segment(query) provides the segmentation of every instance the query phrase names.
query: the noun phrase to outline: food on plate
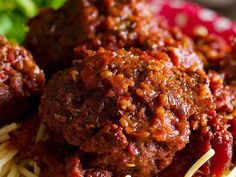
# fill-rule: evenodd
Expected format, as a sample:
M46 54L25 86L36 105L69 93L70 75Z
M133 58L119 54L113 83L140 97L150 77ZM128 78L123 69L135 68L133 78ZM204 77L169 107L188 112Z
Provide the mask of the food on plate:
M49 177L188 177L236 177L236 142L236 45L233 39L230 44L219 37L212 34L196 32L192 39L183 34L178 28L168 26L166 22L154 16L148 4L141 0L68 0L64 6L57 10L45 9L29 22L30 31L27 35L25 43L27 49L31 51L36 61L46 72L47 83L44 89L44 78L42 72L33 61L31 56L23 49L28 55L17 55L13 61L15 55L10 54L8 65L16 68L22 79L12 83L16 86L27 81L19 90L27 90L27 96L43 93L37 110L33 110L27 120L17 124L9 120L9 124L0 129L0 176ZM18 64L23 59L30 59L31 63L25 62Z
M4 37L0 36L0 125L14 121L22 121L22 118L26 116L34 107L35 101L36 101L34 97L37 97L41 93L44 86L45 80L43 71L39 67L35 62L32 57L30 53L23 48L6 40Z
M169 165L176 151L180 150L189 142L190 128L190 116L192 123L199 124L214 110L214 106L206 75L202 72L189 69L185 71L169 64L164 57L165 53L156 53L153 57L145 52L139 51L131 51L119 50L116 52L101 49L96 52L88 52L89 57L75 62L73 67L61 72L57 73L49 82L42 98L39 110L39 114L42 121L49 129L57 133L66 139L69 144L77 146L87 153L95 156L90 163L92 167L111 170L114 176L124 176L129 173L132 176L151 176Z
M30 30L26 37L25 45L32 53L40 67L44 69L47 76L48 76L60 70L65 69L70 66L75 57L82 56L85 49L91 49L96 50L102 47L112 50L123 48L127 49L134 47L144 50L164 50L164 47L176 56L176 64L188 67L195 64L201 68L201 63L198 57L193 52L191 40L175 28L171 29L167 28L162 19L158 21L151 12L147 4L141 0L136 0L132 1L128 0L123 1L113 0L103 0L99 1L85 0L68 0L64 6L58 10L47 9L42 11L38 16L29 21L29 26ZM175 47L175 50L170 47Z

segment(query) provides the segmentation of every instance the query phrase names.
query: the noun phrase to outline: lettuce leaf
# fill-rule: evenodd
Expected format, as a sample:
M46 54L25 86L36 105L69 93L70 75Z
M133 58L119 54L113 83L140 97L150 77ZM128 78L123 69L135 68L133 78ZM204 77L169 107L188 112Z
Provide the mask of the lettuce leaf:
M60 7L64 4L65 0L0 0L0 35L4 35L5 36L9 39L16 42L20 43L23 42L25 35L26 34L28 29L26 24L28 19L33 17L39 12L40 8L45 7L51 7L56 9Z

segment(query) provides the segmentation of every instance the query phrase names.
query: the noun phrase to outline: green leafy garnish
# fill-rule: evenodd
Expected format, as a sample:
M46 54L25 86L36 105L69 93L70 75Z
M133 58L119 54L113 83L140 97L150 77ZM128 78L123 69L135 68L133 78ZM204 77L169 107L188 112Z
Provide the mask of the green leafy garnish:
M26 33L28 29L27 28L26 24L28 19L33 17L39 12L40 8L45 7L51 7L56 9L60 7L64 4L65 0L0 0L0 35L4 35L5 36L9 39L16 42L21 43L24 39Z

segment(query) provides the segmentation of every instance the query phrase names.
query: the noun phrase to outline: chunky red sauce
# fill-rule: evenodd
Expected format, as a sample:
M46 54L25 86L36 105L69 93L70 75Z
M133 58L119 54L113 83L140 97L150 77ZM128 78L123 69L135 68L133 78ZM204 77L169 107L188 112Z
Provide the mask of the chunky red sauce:
M196 177L220 176L235 162L236 140L236 47L234 39L230 45L217 36L196 34L192 39L188 38L177 29L168 27L165 23L154 18L147 4L141 0L69 0L60 10L45 10L29 22L30 29L25 42L26 47L31 51L38 64L44 69L49 80L43 95L39 109L38 118L33 119L23 125L22 129L11 136L20 151L22 158L34 157L42 169L41 177L120 177L128 175L135 177L182 177L191 166L195 162L210 149L214 149L216 154L197 171ZM45 124L51 133L50 138L45 142L33 143L39 121Z

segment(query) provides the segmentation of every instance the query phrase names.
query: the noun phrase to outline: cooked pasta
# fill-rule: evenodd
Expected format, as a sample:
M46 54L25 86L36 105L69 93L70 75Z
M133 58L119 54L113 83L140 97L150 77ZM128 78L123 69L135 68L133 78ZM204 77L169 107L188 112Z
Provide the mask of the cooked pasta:
M5 140L2 141L0 145L0 177L39 177L41 170L33 159L21 160L17 160L17 156L18 150L13 146L9 140L10 138L10 136L9 133L17 130L18 126L14 123L9 125L8 125L1 128L0 131L1 137L6 136L4 137L9 137ZM188 171L185 176L186 177L192 177L202 165L209 160L210 160L210 158L214 156L215 152L213 149L211 149L206 153L197 161L196 161ZM46 127L42 124L41 124L38 129L35 140L35 143L39 142L45 139L48 135L46 132ZM236 177L236 167L235 167L230 171L225 173L222 177ZM131 175L127 175L124 177L132 177Z
M40 174L40 169L35 161L31 159L32 160L19 160L15 157L17 157L18 150L12 145L10 141L10 137L9 133L17 130L18 126L18 125L14 123L9 125L5 126L0 129L0 164L0 177L38 177ZM35 141L35 142L39 142L40 141L44 138L45 128L43 125L40 125L37 134ZM1 140L1 137L8 137L6 138L2 138Z

